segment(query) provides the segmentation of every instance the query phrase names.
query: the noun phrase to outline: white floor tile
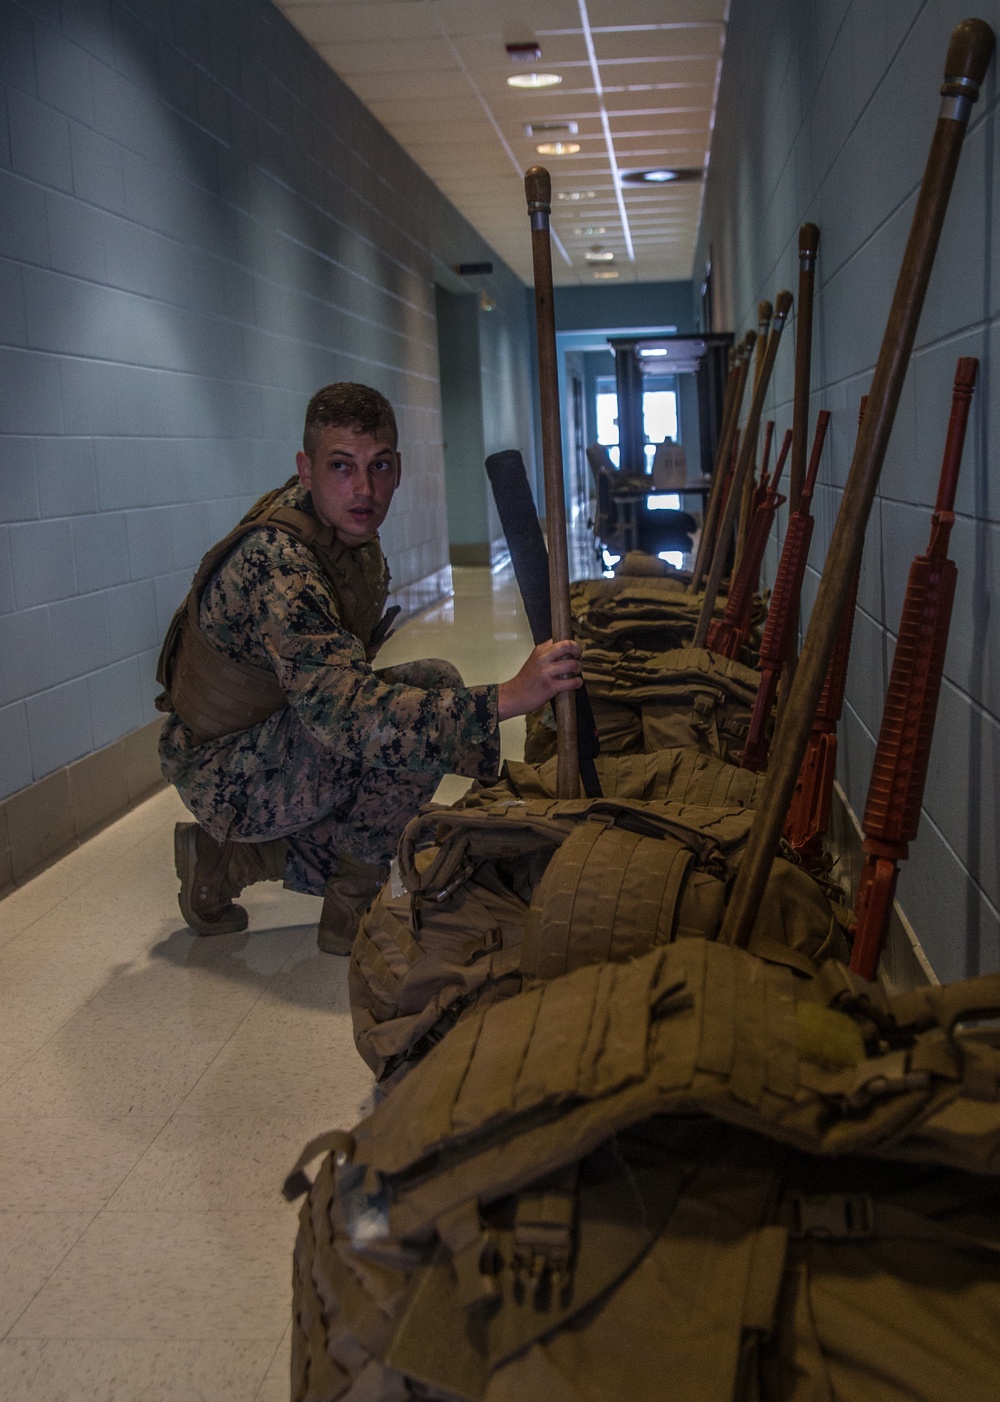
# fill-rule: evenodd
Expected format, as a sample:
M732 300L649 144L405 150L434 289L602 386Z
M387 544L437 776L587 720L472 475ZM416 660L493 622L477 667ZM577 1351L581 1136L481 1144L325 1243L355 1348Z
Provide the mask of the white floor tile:
M72 1247L13 1327L11 1338L234 1340L280 1339L288 1320L290 1265L296 1227L296 1212L286 1204L284 1209L265 1212L105 1212L98 1216Z
M315 943L320 901L266 883L243 893L251 927L241 935L199 939L185 928L176 901L171 829L190 818L174 791L165 790L0 903L0 1402L277 1402L288 1397L290 1269L298 1212L280 1197L280 1185L306 1141L330 1127L351 1128L370 1109L374 1081L353 1047L345 959L321 954ZM452 659L471 683L512 677L531 645L510 572L456 571L457 598L404 627L379 657L384 664L430 655ZM503 724L504 754L523 753L523 720ZM443 780L438 801L453 802L469 782L453 776Z
M276 1347L271 1340L199 1341L195 1342L89 1339L16 1339L0 1342L0 1402L106 1402L250 1402L271 1376ZM288 1402L287 1374L282 1402Z
M81 1114L42 1116L32 1113L22 1117L0 1119L0 1210L47 1212L72 1209L97 1214L163 1128L163 1119L130 1114L100 1122Z
M226 1211L237 1205L242 1210L294 1213L281 1194L281 1188L307 1139L329 1128L328 1117L323 1112L312 1116L252 1114L203 1115L174 1115L135 1165L110 1199L107 1211Z
M57 1211L53 1212L0 1212L0 1234L4 1247L0 1254L0 1337L4 1336L23 1314L92 1220L92 1212Z

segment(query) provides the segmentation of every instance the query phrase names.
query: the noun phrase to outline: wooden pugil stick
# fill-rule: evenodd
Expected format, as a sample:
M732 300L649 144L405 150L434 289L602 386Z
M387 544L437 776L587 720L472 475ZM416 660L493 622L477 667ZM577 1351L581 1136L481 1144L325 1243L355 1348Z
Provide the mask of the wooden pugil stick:
M759 429L758 438L755 442L753 465L745 480L742 499L740 504L734 570L738 567L742 559L752 523L756 490L756 462L759 445ZM754 386L755 393L762 373L764 356L774 311L773 305L765 300L758 304L758 336L756 347Z
M794 386L791 460L789 470L789 513L797 510L805 479L807 451L811 365L811 353L815 272L820 233L816 224L806 223L799 230L799 279L796 305Z
M534 280L541 411L542 442L553 640L560 641L572 638L565 507L550 234L551 180L547 169L532 166L525 174L525 188L530 222ZM557 798L576 798L579 793L579 770L575 700L572 692L560 692L554 699L557 733Z
M789 514L797 510L805 478L809 412L814 289L816 262L820 236L818 226L806 222L799 230L799 278L796 308L795 345L795 371L793 395L793 441L789 483ZM796 605L792 628L792 639L784 671L783 688L787 688L793 678L797 661L798 609Z
M743 486L751 467L764 402L782 333L792 300L791 292L783 291L777 295L767 346L743 434L739 457L715 541L714 554L693 643L696 648L704 647L729 550L736 510L742 498Z
M909 844L917 834L942 677L958 569L947 555L960 462L979 362L974 357L959 358L953 389L951 413L929 543L926 553L915 558L911 566L863 822L865 855L855 906L857 920L850 968L864 978L874 979L888 930L900 862L908 856Z
M713 552L715 530L725 491L725 484L745 391L753 345L756 337L754 332L749 332L737 348L736 359L730 384L731 393L728 397L713 472L712 484L695 562L687 592L692 595L697 594Z
M971 111L992 56L995 40L990 26L974 18L958 25L951 36L941 91L943 99L864 418L801 657L771 763L764 798L757 813L720 932L722 941L745 947L750 938L787 814L844 608L861 557L866 527L897 408Z
M768 754L767 728L781 676L794 642L794 630L814 526L811 504L823 446L830 418L829 410L821 410L818 416L813 450L798 509L790 515L759 654L761 676L751 715L746 746L741 757L741 767L757 771L764 769Z
M767 543L777 508L784 500L776 490L791 445L791 430L787 430L777 461L773 479L768 479L767 472L770 442L770 431L766 435L762 466L761 489L743 558L733 575L723 618L712 622L707 635L706 647L731 659L737 659L750 631L753 600ZM773 423L769 422L766 429L773 430Z

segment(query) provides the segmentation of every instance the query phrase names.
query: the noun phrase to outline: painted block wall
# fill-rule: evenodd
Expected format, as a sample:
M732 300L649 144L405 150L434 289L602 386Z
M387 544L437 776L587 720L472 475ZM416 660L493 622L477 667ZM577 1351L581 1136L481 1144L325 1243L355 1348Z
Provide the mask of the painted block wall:
M397 588L448 566L434 283L457 284L449 268L461 261L494 260L494 295L507 312L481 331L495 392L487 436L517 421L530 439L530 369L509 347L528 333L523 286L273 7L262 0L10 0L0 7L0 760L0 798L151 720L159 639L202 554L262 492L291 473L307 397L320 385L340 378L368 381L390 396L398 411L407 472L383 536Z
M797 284L797 230L808 219L821 227L813 353L813 412L827 406L834 415L822 467L806 606L808 612L851 460L860 398L870 384L940 102L938 95L950 31L970 10L958 0L816 0L733 0L696 274L712 248L716 327L741 333L756 322L756 302ZM921 830L900 880L899 900L936 974L944 980L1000 968L1000 620L994 598L1000 581L1000 400L997 143L997 69L995 60L971 123L868 533L841 740L839 776L856 815L863 811L910 559L928 540L956 360L961 354L980 357L980 377L962 471L951 550L959 580ZM779 354L770 408L780 434L791 422L794 321ZM983 0L973 11L1000 30L1000 3ZM773 581L777 540L766 566Z

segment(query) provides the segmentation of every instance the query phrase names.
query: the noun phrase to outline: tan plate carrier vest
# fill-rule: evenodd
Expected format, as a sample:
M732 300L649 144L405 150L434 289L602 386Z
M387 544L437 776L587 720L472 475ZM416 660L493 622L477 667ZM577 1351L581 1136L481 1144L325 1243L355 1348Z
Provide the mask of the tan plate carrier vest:
M414 1398L508 1402L997 1402L1000 1382L1000 975L889 998L833 960L811 981L728 946L684 940L626 964L590 965L473 1014L457 1026L364 1122L308 1145L285 1191L289 1197L309 1187L302 1169L320 1153L330 1151L302 1209L293 1274L292 1402L405 1402Z
M348 970L354 1038L360 1054L388 1088L477 1004L514 995L533 980L554 978L584 964L632 959L659 945L690 938L715 939L721 921L728 884L738 865L754 817L751 809L654 800L558 800L533 794L535 771L517 764L507 782L474 792L453 809L426 810L405 827L392 876L361 921ZM847 957L839 913L812 878L788 861L775 860L750 948L808 974L826 957Z
M203 593L215 572L246 534L269 526L284 532L312 552L334 597L337 614L344 628L362 641L369 662L388 637L400 607L383 611L388 591L389 575L378 539L350 549L337 540L333 528L323 524L316 516L277 501L298 479L294 476L285 485L262 496L229 534L208 551L198 569L189 592L171 620L158 661L156 679L165 690L155 703L160 711L176 711L199 743L251 728L286 706L286 697L272 669L230 659L213 646L200 627L199 611Z

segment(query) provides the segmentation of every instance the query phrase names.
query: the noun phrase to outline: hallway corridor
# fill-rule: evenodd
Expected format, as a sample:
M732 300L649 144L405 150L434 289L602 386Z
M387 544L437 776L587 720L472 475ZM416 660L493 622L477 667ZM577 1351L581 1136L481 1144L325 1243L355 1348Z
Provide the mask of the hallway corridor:
M271 885L255 886L244 896L252 921L247 933L201 940L184 928L177 907L171 833L185 811L173 790L161 792L0 903L0 1402L280 1402L287 1397L291 1255L298 1211L281 1198L280 1184L307 1139L329 1128L352 1126L370 1102L372 1078L353 1048L346 988L347 960L318 953L314 936L320 902ZM469 683L512 675L531 645L510 567L500 572L457 570L455 598L406 625L378 657L382 664L442 655L458 665ZM504 723L505 752L516 757L523 749L524 719ZM438 795L454 799L465 782L449 777Z

